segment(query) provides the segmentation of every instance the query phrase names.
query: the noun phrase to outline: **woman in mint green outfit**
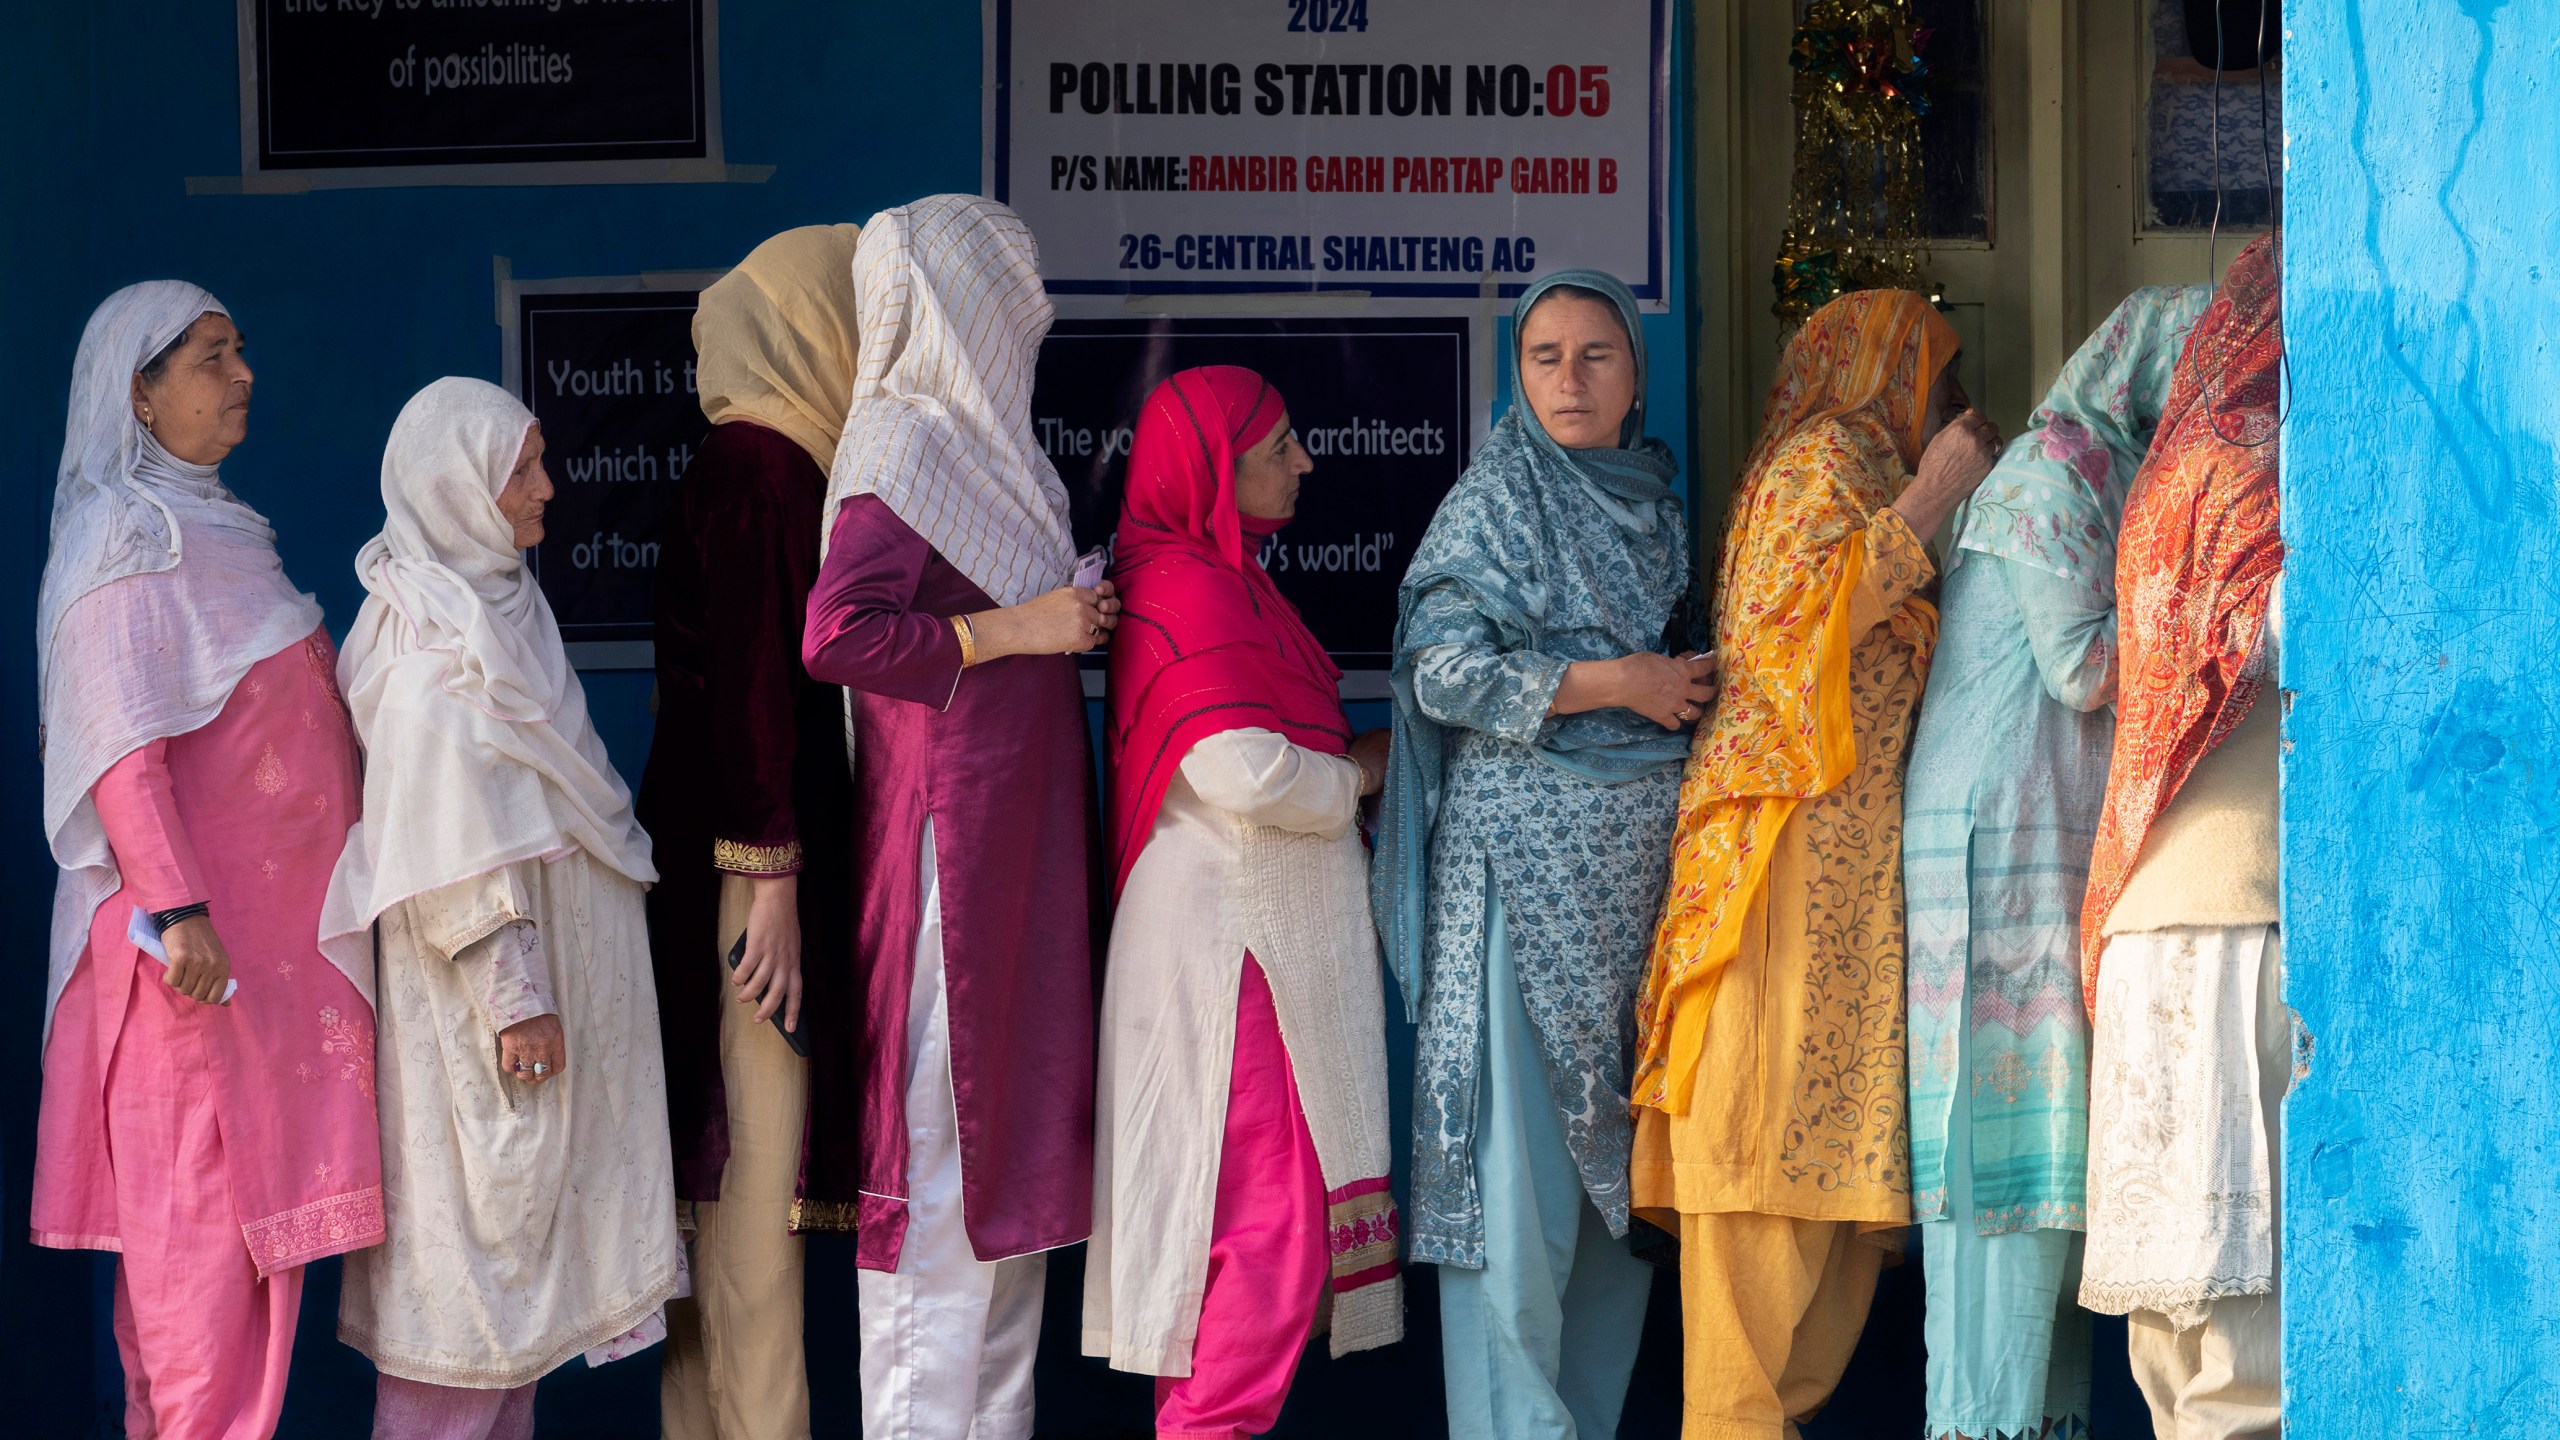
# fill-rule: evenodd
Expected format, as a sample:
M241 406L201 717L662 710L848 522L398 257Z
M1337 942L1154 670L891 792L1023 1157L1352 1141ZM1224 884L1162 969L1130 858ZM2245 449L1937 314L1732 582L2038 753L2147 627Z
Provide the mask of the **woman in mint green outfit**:
M1921 1223L1927 1302L1927 1435L1933 1440L2085 1436L2089 1389L2089 1321L2076 1305L2085 1188L2088 1040L2077 943L2080 903L2109 765L2116 672L2115 539L2128 488L2147 451L2186 334L2212 293L2201 286L2144 288L2127 299L2069 361L2043 405L1960 513L1945 570L1940 641L1910 761L1904 837L1908 913L1911 1128L1915 1219Z

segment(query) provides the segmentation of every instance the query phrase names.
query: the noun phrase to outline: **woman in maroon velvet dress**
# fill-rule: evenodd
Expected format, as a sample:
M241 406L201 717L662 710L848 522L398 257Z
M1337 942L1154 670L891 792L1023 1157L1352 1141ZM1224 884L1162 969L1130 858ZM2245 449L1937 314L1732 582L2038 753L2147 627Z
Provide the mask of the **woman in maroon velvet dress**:
M803 1254L797 1231L853 1228L862 1076L850 967L850 778L842 741L842 692L809 677L800 656L807 597L817 575L826 474L852 394L856 344L851 261L859 233L852 224L794 228L766 241L701 295L693 326L701 403L713 427L683 476L657 571L655 642L660 713L637 805L662 875L647 899L665 1048L678 1199L691 1207L693 1298L671 1304L661 1394L664 1440L805 1440L810 1426L803 1341ZM805 1061L768 1019L804 1038ZM734 972L726 957L744 940Z
M803 655L812 676L853 689L855 861L861 879L855 935L866 1060L858 1254L867 1440L1023 1440L1032 1428L1031 1379L1048 1251L1089 1234L1092 1156L1091 772L1080 686L1070 655L1100 642L1117 618L1108 582L1076 589L1065 490L1034 439L1029 412L1033 357L1051 318L1030 233L1008 209L979 197L936 196L877 215L865 227L853 264L863 348L854 398L832 472L827 550L809 605Z

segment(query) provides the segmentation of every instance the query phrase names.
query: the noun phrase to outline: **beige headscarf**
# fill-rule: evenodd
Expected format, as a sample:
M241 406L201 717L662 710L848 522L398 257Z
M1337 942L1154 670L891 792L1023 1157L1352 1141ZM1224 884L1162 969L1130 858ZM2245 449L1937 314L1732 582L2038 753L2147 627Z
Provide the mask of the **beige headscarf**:
M642 885L656 880L649 839L634 819L630 799L589 719L582 687L567 661L552 610L514 543L513 528L496 504L535 419L513 395L481 380L447 377L413 396L394 424L382 465L385 530L359 550L355 567L368 594L340 656L339 677L366 758L363 820L350 830L321 915L321 948L333 959L370 954L370 925L401 901L521 860L554 860L574 850Z
M1066 490L1035 436L1030 411L1034 360L1054 314L1038 271L1037 244L1019 217L1001 203L975 196L938 194L878 214L866 225L853 262L862 351L850 409L833 462L823 533L831 534L837 510L851 496L873 493L1000 606L1013 606L1068 582L1075 559Z
M701 292L692 330L701 410L713 424L735 417L755 420L793 439L824 469L833 463L853 392L858 355L852 266L862 229L852 224L804 226L782 232L757 245L731 272Z

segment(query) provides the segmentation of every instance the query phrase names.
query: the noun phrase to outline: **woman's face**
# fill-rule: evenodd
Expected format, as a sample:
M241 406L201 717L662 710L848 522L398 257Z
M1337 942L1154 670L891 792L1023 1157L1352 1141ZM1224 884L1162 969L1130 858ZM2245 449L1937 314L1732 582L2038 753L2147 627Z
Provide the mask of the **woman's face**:
M1242 515L1268 519L1287 519L1293 516L1302 477L1313 470L1312 460L1296 436L1285 412L1267 436L1237 456L1235 463L1235 491L1237 508Z
M132 400L135 414L163 447L180 460L199 465L216 465L245 438L253 376L243 357L241 334L227 315L209 311L196 319L156 376L148 380L138 371L133 379Z
M1939 373L1923 403L1921 443L1923 451L1944 426L1971 408L1969 398L1956 374L1955 360L1951 356L1949 362Z
M542 463L545 444L537 422L528 429L518 458L495 503L513 528L514 544L519 549L531 549L543 539L545 532L543 517L545 507L556 491Z
M1636 396L1635 362L1628 336L1614 305L1579 295L1558 294L1536 304L1525 319L1520 336L1520 371L1524 390L1532 410L1551 438L1567 448L1616 447Z

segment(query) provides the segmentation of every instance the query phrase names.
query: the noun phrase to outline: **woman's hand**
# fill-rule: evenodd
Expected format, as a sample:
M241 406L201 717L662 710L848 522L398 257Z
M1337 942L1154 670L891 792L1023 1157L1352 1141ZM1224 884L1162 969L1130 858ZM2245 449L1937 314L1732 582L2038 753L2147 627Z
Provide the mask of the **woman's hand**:
M1361 793L1363 797L1380 794L1385 782L1393 731L1384 727L1361 733L1349 747L1349 757L1361 767L1363 778Z
M1069 586L1052 590L1020 605L969 615L978 663L1014 654L1079 654L1100 644L1116 625L1121 605L1112 582L1104 580L1091 589Z
M738 1003L758 1005L756 1020L762 1023L781 1010L784 1030L796 1033L802 992L801 937L796 895L798 875L753 877L753 896L746 924L744 957L731 975L731 983L739 989Z
M1634 710L1670 730L1678 730L1703 718L1718 695L1719 657L1711 651L1674 657L1643 651L1610 661L1573 661L1551 704L1550 714L1563 715L1614 707Z
M232 972L232 960L207 915L197 914L168 927L162 934L162 942L169 961L164 977L169 987L201 1003L221 1004Z
M1977 411L1969 409L1939 430L1926 449L1912 481L1892 506L1923 542L1934 536L1950 514L1986 478L1997 459L2002 441L1996 426Z
M566 1066L565 1037L558 1015L547 1014L523 1021L500 1032L499 1039L501 1072L521 1083L539 1086L557 1078Z
M1649 653L1632 654L1617 662L1622 667L1621 684L1625 687L1619 705L1642 714L1668 730L1679 730L1700 720L1712 706L1719 691L1717 677L1720 661L1714 652L1675 657Z

